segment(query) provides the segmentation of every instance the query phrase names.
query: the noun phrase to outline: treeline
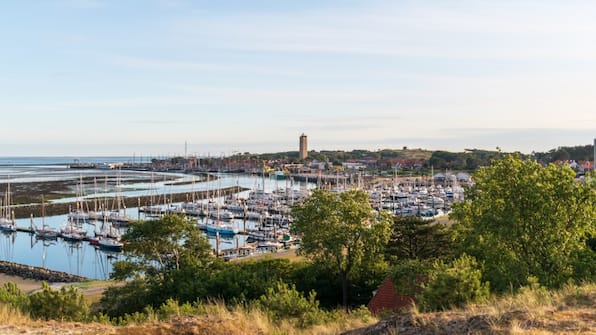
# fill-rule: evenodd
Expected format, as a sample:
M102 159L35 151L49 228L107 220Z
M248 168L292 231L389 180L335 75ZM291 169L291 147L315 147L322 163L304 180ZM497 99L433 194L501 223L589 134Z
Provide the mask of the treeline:
M534 158L541 162L545 163L549 163L557 161L562 161L573 160L577 162L580 161L592 161L594 157L594 145L585 145L583 146L563 147L559 147L555 149L552 149L547 152L534 152L533 154Z
M473 171L482 166L489 166L492 159L500 159L507 153L497 150L466 149L462 152L438 151L432 151L420 149L409 149L404 147L403 149L386 149L375 151L362 150L342 151L310 151L307 161L315 160L329 162L333 165L341 165L341 162L352 161L376 161L375 167L383 166L390 168L398 162L403 160L416 161L422 161L424 168L428 169L445 170L443 169ZM561 147L544 152L533 152L528 155L516 153L522 157L534 159L543 164L569 160L580 161L593 161L594 149L593 145L583 145L585 146ZM246 156L265 160L284 160L298 162L298 153L294 151L287 152L253 155Z
M406 147L400 149L383 149L375 151L363 150L358 149L349 151L337 150L326 150L316 151L312 150L308 152L308 157L306 161L310 161L315 160L325 162L330 162L335 165L341 165L341 162L350 161L365 161L370 160L375 161L398 160L428 160L432 152L428 150L420 149L410 149ZM255 155L246 153L242 154L241 157L257 157L264 160L286 160L295 162L299 162L298 151L288 151L290 152L268 153Z
M489 151L483 150L472 149L461 152L434 151L428 161L426 166L429 168L433 168L439 170L449 169L450 170L465 170L472 171L481 166L489 166L492 159L497 159L503 156L503 153L498 151Z

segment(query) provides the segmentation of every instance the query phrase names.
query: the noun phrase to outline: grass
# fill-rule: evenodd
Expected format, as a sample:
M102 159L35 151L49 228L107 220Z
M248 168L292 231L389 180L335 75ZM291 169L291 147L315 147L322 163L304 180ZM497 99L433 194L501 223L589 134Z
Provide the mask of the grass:
M332 320L309 328L301 328L296 326L294 320L286 320L276 321L271 319L267 312L257 307L250 307L242 306L230 307L218 302L200 306L201 311L199 315L191 316L175 315L167 322L160 321L155 317L150 317L147 322L117 328L117 334L136 335L146 334L150 335L173 334L189 334L230 335L253 334L271 335L280 334L312 335L319 334L337 334L343 331L368 325L377 320L370 317L358 317L342 312L334 312Z
M360 310L349 314L339 310L330 312L322 322L313 326L303 328L297 325L297 320L289 319L275 320L271 318L267 311L253 305L241 306L227 306L219 301L191 306L174 304L167 306L168 313L164 314L160 311L149 312L142 318L125 326L116 326L98 323L62 323L57 321L43 322L34 320L14 309L0 304L0 333L5 334L61 333L72 334L84 334L88 333L130 335L195 334L224 335L256 334L269 335L284 334L293 335L336 334L352 329L368 326L378 321ZM427 331L431 333L475 333L537 335L566 334L596 334L596 284L588 283L581 285L567 285L560 289L551 291L538 287L521 289L519 293L502 297L493 297L481 304L472 304L460 309L431 313L419 313L415 306L408 312L395 316L389 324L392 328L399 323L395 320L406 320L405 324L410 328L409 333L416 331ZM472 320L484 320L488 328L474 329ZM389 328L387 333L399 333ZM88 287L94 287L92 283Z
M490 333L499 334L522 334L526 335L541 334L596 334L596 284L591 283L580 285L569 284L558 290L548 290L540 287L528 288L522 288L517 294L490 298L487 302L480 304L471 304L461 309L456 309L444 312L420 314L414 310L413 314L423 322L433 327L440 327L456 320L460 320L465 323L475 317L480 317L490 323Z
M303 261L305 257L297 255L296 249L289 249L281 251L272 253L265 253L251 256L247 257L243 257L230 260L233 261L253 261L267 259L286 258L292 262L296 262Z

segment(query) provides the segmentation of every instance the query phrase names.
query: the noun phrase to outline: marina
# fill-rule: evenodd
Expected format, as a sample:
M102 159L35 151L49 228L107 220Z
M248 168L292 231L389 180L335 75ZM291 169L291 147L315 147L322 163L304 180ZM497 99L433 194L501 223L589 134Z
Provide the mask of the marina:
M73 169L63 165L0 165L0 175L4 172L7 177L0 182L6 184L5 206L10 204L15 191L8 192L10 185L17 185L68 181L69 189L63 196L55 197L45 205L37 204L39 214L26 216L22 213L14 218L15 208L27 208L22 205L4 209L0 229L0 260L40 267L95 279L108 279L115 261L124 259L120 237L126 230L130 220L152 220L169 213L181 214L201 229L209 241L215 254L226 259L230 259L271 252L290 247L296 242L290 231L292 220L290 210L291 206L302 201L317 187L326 188L333 192L340 192L357 187L365 187L370 194L371 204L376 210L404 216L414 215L427 219L445 216L453 202L463 199L463 189L455 179L435 184L433 180L421 181L405 178L384 178L364 186L359 177L329 176L322 178L307 178L302 182L296 182L291 178L268 177L254 174L208 173L199 175L173 172L103 170L92 168ZM60 214L44 215L46 207L63 206Z
M108 279L114 262L125 258L117 238L99 237L108 231L117 236L126 231L126 218L137 219L154 219L165 213L184 213L199 226L203 228L215 253L227 258L233 255L245 255L272 250L260 244L275 239L283 239L283 232L287 230L289 222L275 221L255 212L259 207L259 201L252 199L248 189L258 189L261 196L288 187L294 189L285 193L293 194L315 186L305 183L293 185L263 177L247 175L216 175L211 179L197 182L198 177L179 173L165 173L166 179L158 182L147 182L150 172L138 171L128 172L119 189L109 187L85 188L74 197L61 198L49 203L63 203L78 204L82 201L86 205L77 207L68 214L15 218L14 229L2 229L0 236L0 260L55 270L95 279ZM82 175L107 174L118 175L119 171L75 170L59 165L31 165L0 165L0 175L10 176L0 183L39 182L68 179L76 186ZM175 194L184 194L185 201L164 201L149 208L141 206L129 207L123 204L119 211L95 210L86 210L94 207L93 202L99 199L112 199L118 197L133 199L149 197L153 194L168 195L171 200ZM235 205L228 210L222 208L233 201ZM241 192L237 193L221 191L232 188ZM205 212L197 211L193 216L193 209L204 208ZM239 199L248 199L240 205ZM76 231L73 227L83 230Z

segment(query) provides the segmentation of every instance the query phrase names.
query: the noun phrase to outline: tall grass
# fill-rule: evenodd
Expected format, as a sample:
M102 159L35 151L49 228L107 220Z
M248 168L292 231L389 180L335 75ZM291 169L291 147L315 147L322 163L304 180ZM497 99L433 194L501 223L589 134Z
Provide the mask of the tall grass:
M7 325L17 325L30 324L35 323L28 315L23 313L17 308L0 303L0 324Z
M155 335L160 334L199 334L222 335L260 334L265 335L288 334L304 335L327 334L337 334L343 331L366 326L378 321L371 317L368 311L357 310L352 313L347 313L340 311L327 312L327 317L324 321L313 326L301 327L299 320L289 319L274 320L268 311L256 305L243 306L239 305L231 307L221 302L212 302L205 304L198 304L193 307L194 313L171 314L167 319L167 323L163 321L164 316L158 309L153 316L148 316L147 320L154 320L136 323L131 321L127 326L118 328L118 333L130 335L143 334ZM173 304L169 303L168 309L174 311ZM189 312L188 307L180 309Z

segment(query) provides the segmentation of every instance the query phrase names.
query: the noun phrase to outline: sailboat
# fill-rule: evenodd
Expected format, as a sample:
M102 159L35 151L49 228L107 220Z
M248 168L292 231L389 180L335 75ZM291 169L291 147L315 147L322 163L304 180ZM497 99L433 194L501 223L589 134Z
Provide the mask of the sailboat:
M68 218L75 221L75 222L80 223L87 221L89 219L89 215L87 211L85 211L85 204L83 190L83 182L82 175L80 175L80 179L79 184L77 187L76 196L76 211L69 211Z
M3 206L1 206L0 221L0 230L4 232L15 232L16 230L14 211L12 211L11 203L12 204L10 185L10 182L8 182L4 200Z
M121 192L121 181L120 170L118 173L115 189L116 193L116 197L114 199L115 205L109 215L108 219L112 222L122 226L127 224L131 219L126 213L126 205L122 197ZM123 210L121 213L121 208Z
M58 232L54 229L45 224L45 201L42 195L42 211L41 215L42 219L42 227L40 230L33 221L33 215L31 214L30 220L32 228L34 227L35 234L38 239L47 240L55 240L58 236Z
M79 224L75 224L73 218L69 217L65 226L61 228L61 234L62 238L68 241L82 241L86 237L87 231Z

